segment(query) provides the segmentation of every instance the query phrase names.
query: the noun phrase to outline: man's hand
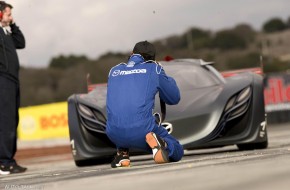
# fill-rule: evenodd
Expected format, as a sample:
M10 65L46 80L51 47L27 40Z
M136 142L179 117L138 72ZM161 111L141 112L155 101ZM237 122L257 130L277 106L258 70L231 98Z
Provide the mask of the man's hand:
M13 16L10 22L10 25L15 23L14 20Z

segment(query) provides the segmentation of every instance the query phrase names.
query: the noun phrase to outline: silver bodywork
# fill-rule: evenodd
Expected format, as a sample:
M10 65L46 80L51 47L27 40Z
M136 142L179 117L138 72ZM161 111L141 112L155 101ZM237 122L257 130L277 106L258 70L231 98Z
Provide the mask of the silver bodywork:
M168 75L173 77L176 81L181 93L181 100L178 105L168 106L165 120L163 124L173 136L178 139L185 149L191 149L209 147L223 146L237 144L240 149L266 148L268 144L267 136L263 94L263 78L257 74L251 73L243 73L236 76L225 79L219 73L211 64L198 59L182 59L165 62L161 62L165 71ZM106 86L99 86L90 93L81 95L73 95L68 99L69 105L69 121L70 137L74 144L73 153L77 165L81 165L85 163L89 160L99 160L104 158L112 157L115 153L114 145L110 142L105 133L106 121ZM155 107L155 111L160 112L159 103L159 99L156 97Z

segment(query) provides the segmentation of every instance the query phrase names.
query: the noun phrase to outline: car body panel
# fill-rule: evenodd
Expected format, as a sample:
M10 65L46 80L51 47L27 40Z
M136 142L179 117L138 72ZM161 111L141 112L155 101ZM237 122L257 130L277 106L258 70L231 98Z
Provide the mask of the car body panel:
M181 100L178 105L167 106L166 117L162 127L168 127L171 134L178 139L185 149L190 149L231 145L236 144L256 144L262 142L267 142L266 122L263 98L263 80L262 76L250 72L240 73L234 76L225 78L210 65L210 64L197 59L183 59L181 60L174 60L167 62L161 62L166 73L175 79L180 90L181 96ZM106 85L96 86L94 90L87 94L75 94L69 97L68 101L69 107L69 129L73 155L76 162L97 159L103 159L111 157L115 154L115 146L108 138L105 133L106 123ZM155 104L155 111L160 112L159 99L157 93ZM137 154L143 152L139 150L130 151Z

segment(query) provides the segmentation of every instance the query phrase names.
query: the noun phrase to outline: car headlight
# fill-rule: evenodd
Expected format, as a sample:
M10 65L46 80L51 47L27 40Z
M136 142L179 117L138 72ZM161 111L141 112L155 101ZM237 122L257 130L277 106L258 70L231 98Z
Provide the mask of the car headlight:
M239 95L237 101L237 102L241 102L246 99L249 98L251 90L251 89L252 88L248 87L242 91Z
M232 97L230 99L227 103L224 110L224 114L230 117L228 117L228 121L229 120L233 119L244 113L247 109L249 104L248 100L250 100L252 90L250 86L248 86Z
M93 117L93 114L90 109L85 106L81 105L83 104L78 104L79 109L81 113L89 117Z

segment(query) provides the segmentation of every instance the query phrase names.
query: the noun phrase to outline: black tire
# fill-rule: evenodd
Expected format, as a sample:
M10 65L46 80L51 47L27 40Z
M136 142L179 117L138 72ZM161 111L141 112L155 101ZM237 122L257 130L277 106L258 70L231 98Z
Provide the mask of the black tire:
M241 144L237 144L237 146L239 149L240 150L247 150L262 149L266 149L268 146L268 138L266 141L255 143Z
M75 165L79 167L87 166L86 162L84 161L75 161Z

